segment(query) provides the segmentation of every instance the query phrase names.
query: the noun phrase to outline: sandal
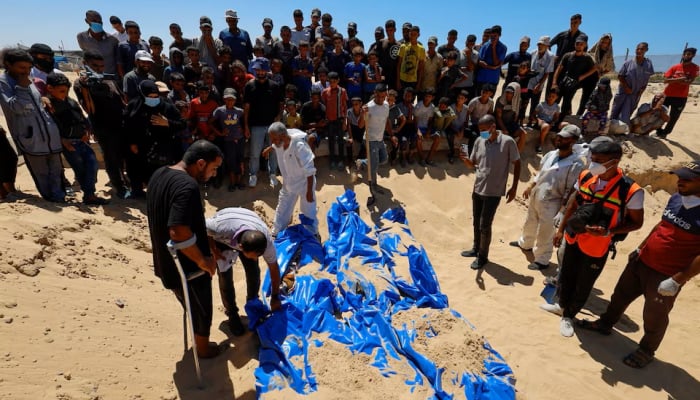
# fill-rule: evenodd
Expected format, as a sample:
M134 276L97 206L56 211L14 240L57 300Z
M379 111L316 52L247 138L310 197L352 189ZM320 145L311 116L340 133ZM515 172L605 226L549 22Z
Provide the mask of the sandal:
M586 330L598 332L598 333L606 336L612 334L612 329L603 327L599 320L594 321L584 320L578 320L576 323L578 327Z
M639 347L638 349L623 358L623 362L628 366L633 368L640 369L645 367L655 359L653 355L651 355Z

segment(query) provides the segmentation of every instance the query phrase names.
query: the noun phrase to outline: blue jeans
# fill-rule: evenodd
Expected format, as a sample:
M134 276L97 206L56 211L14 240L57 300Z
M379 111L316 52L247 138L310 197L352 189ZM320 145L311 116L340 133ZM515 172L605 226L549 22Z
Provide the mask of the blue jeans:
M267 132L268 126L251 126L250 129L251 133L250 142L250 152L249 171L251 176L256 175L259 170L261 152L266 147L270 145L269 137ZM275 152L273 151L269 154L268 163L269 168L268 170L270 174L276 174L277 168L277 162Z
M382 165L386 163L388 159L388 156L385 143L382 141L369 141L370 153L370 172L371 182L377 184L377 171L378 165Z
M84 199L91 197L95 194L95 187L97 180L98 165L95 154L90 145L80 140L71 142L76 151L70 151L64 148L63 154L73 170L84 194Z

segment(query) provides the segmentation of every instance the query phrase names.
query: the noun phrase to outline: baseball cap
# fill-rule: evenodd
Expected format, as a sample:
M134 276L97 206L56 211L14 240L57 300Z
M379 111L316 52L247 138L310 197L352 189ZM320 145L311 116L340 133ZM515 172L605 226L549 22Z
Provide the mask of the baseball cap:
M549 46L550 44L550 37L546 35L545 36L541 36L538 41L537 44L543 44Z
M311 15L313 17L321 17L321 13L320 9L316 8L314 8L313 10L312 8Z
M587 35L583 34L577 36L575 42L577 43L581 42L586 43L588 42L588 38Z
M349 22L347 26L348 30L349 29L357 30L357 24L354 22Z
M109 20L110 22L110 24L121 24L122 22L120 18L116 16L110 16Z
M198 81L196 84L196 90L200 90L209 91L211 90L209 86L204 83L204 81Z
M200 27L205 26L212 27L212 22L210 18L206 16L202 16L201 18L200 16Z
M170 92L170 90L165 82L160 81L156 81L155 83L158 89L158 92L161 94L166 94Z
M384 28L380 26L379 26L375 28L375 33L379 33L383 34L384 32Z
M231 9L229 9L225 11L225 18L228 18L239 19L239 18L236 11Z
M427 43L430 44L430 43L437 44L438 42L438 38L435 36L430 36L428 39Z
M269 62L266 58L255 58L249 67L253 70L256 70L261 69L265 71L270 71L270 67Z
M271 28L273 26L273 22L271 18L264 18L262 24L264 26L268 26L268 24Z
M223 93L223 99L230 98L236 99L237 95L235 89L231 88L226 88Z
M144 50L140 50L135 53L135 60L142 61L154 62L154 61L150 53Z
M139 84L139 89L141 93L144 97L146 97L150 94L159 93L158 87L157 86L155 82L149 79L146 79Z
M675 170L669 172L676 175L680 178L683 179L691 180L700 178L700 160L696 160L687 163Z
M402 29L410 29L412 28L412 24L410 22L406 22L402 25Z
M528 36L524 36L520 39L519 43L530 43L530 38Z
M579 138L581 134L581 131L579 127L575 125L570 124L565 126L556 134L564 138L568 138L572 137Z

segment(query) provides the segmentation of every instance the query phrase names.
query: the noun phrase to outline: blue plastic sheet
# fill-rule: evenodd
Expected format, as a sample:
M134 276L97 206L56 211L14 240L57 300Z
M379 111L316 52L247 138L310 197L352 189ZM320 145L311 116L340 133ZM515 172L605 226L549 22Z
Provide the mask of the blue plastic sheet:
M442 388L441 376L445 371L424 355L414 349L416 331L405 326L399 329L391 325L392 316L397 312L417 307L447 310L449 306L447 296L442 293L433 268L423 247L414 242L405 244L401 237L412 237L404 209L398 208L387 210L382 216L382 227L370 227L357 214L358 205L353 191L346 191L331 207L327 215L329 238L322 247L303 225L292 226L280 233L276 241L279 265L283 274L294 268L301 268L316 260L329 278L315 278L310 275L297 275L294 291L283 297L282 310L271 314L267 305L256 299L245 305L251 329L256 329L260 338L260 366L255 370L257 395L289 387L301 395L316 391L318 386L314 372L314 360L308 358L308 347L323 345L322 340L310 338L315 332L346 346L352 353L364 353L373 356L370 368L376 368L384 376L394 375L389 360L404 362L416 373L404 381L408 387L429 386L437 399L461 398L490 400L515 398L512 370L500 355L486 342L484 348L490 352L480 375L463 372L457 383L462 393L449 393ZM398 256L408 259L408 273L396 269ZM454 316L471 325L454 310L450 310ZM269 292L269 276L265 279L264 290ZM436 334L428 332L428 338Z

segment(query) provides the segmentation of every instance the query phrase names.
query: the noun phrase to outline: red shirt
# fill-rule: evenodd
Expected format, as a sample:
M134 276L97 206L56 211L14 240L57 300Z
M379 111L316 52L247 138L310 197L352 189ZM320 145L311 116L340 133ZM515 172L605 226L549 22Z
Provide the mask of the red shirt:
M673 66L664 74L665 78L690 78L694 79L698 76L699 70L698 64L690 63L686 64L680 63ZM672 82L667 84L664 90L664 94L668 97L676 97L687 98L689 93L689 84L674 83Z
M209 140L213 140L215 135L211 131L208 122L209 118L213 115L213 112L219 105L213 100L209 98L205 103L202 103L200 98L198 97L191 101L188 119L193 122L196 130L195 136Z
M326 88L322 91L321 98L326 108L326 119L330 121L335 121L344 117L347 113L347 106L348 98L346 90L338 85L336 89L330 87Z

